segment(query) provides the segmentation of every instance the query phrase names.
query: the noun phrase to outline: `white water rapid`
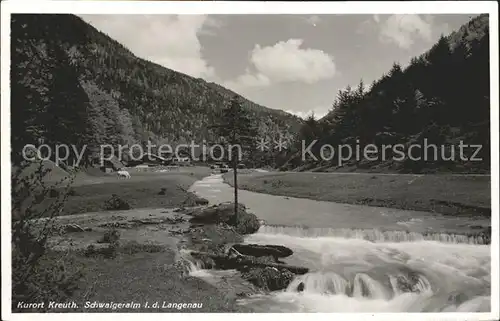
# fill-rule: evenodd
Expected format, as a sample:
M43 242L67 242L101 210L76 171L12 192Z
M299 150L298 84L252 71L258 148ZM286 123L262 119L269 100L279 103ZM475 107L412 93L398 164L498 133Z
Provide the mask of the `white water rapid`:
M240 300L240 303L258 312L490 312L491 257L489 245L482 245L483 239L460 235L459 222L453 217L435 218L435 214L339 204L281 197L244 191L240 191L240 199L251 211L271 225L263 225L258 232L245 238L247 243L284 245L292 249L295 254L283 260L290 264L308 267L310 272L295 279L286 290L264 295L257 295ZM231 188L222 182L220 175L215 175L198 182L191 190L215 203L231 200ZM208 271L192 266L192 275L214 280L218 272ZM301 282L304 288L302 292L296 291ZM297 217L305 217L301 222ZM293 227L299 223L303 227Z

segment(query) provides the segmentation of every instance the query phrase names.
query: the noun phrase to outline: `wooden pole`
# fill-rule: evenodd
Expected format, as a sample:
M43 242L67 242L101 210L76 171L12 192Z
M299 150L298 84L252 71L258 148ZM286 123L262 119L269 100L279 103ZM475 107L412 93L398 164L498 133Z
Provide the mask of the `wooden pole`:
M237 163L235 158L233 161L233 169L234 187L234 199L235 207L234 212L235 210L235 216L238 215L238 192L237 173Z

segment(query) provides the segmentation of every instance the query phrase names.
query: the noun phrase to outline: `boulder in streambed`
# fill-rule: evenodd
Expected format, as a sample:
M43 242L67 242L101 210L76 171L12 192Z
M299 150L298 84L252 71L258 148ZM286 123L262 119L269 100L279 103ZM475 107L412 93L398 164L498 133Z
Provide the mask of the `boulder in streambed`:
M195 201L196 204L199 205L207 205L209 204L209 200L205 198L199 197L197 197L197 199Z
M255 214L245 212L243 215L239 214L235 217L233 221L232 221L227 224L234 226L237 232L241 234L250 234L254 233L258 231L260 227L260 224Z
M241 272L247 272L255 268L263 268L268 267L276 269L280 271L282 270L286 270L294 274L304 274L308 272L308 268L298 266L294 266L279 262L276 262L274 258L269 256L265 257L257 257L241 255L233 252L228 254L217 254L206 252L191 251L190 253L193 258L200 259L211 258L215 264L215 268L224 270L231 269L235 269Z
M276 245L269 245L247 244L234 244L232 247L240 253L244 255L255 256L255 257L270 256L276 258L282 258L290 256L294 253L292 250L284 246Z
M242 278L248 281L254 285L265 290L271 291L275 291L279 290L286 289L290 283L291 283L295 276L294 274L286 269L279 269L272 267L263 267L261 268L253 268L246 272L242 272Z
M246 206L240 203L239 202L236 214L234 209L235 207L234 203L222 203L220 204L195 210L189 213L193 216L190 220L191 223L198 224L215 224L224 223L235 228L236 231L241 234L248 234L255 233L260 227L259 221L255 215L246 211Z
M193 217L190 221L193 223L229 223L233 219L235 215L234 210L234 203L220 203L222 204L215 205L208 207L200 209L195 210L190 213ZM245 204L238 204L237 213L240 214L246 214L246 209Z

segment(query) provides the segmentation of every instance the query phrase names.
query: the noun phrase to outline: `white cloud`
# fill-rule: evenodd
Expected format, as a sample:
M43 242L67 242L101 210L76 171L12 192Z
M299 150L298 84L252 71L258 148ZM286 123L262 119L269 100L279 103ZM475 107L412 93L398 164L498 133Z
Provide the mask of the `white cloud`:
M247 69L245 73L234 80L226 82L227 86L236 89L244 87L257 86L266 86L274 83L297 82L312 84L321 80L332 78L335 74L336 69L332 56L326 53L321 50L308 48L300 48L304 41L301 39L290 39L287 41L282 41L277 43L272 46L262 47L257 43L251 53L250 62L254 70Z
M305 49L300 48L303 42L303 39L290 39L285 42L277 42L274 46L264 47L256 45L252 52L251 61L258 72L268 77L271 81L276 82L301 81L307 83L313 83L323 79L332 78L335 72L335 67L332 56L320 50L307 48Z
M440 24L435 21L434 16L430 15L406 14L395 14L393 15L373 15L371 19L362 23L357 31L362 33L374 29L378 32L379 38L382 42L394 44L403 49L408 49L417 41L424 41L430 43L436 40L442 34L447 34L449 31L449 26L444 23Z
M80 15L84 20L124 45L139 57L147 59L164 66L196 77L211 78L215 77L215 71L203 58L201 52L202 48L198 36L202 33L207 34L207 28L217 28L219 24L214 20L204 15Z
M426 41L431 41L432 37L432 24L418 15L392 15L381 25L380 36L382 41L392 42L405 49L409 48L414 42L415 38L420 38Z
M378 16L373 18L379 27L379 32L380 40L387 43L393 43L404 49L409 49L416 41L421 40L430 43L437 40L440 35L449 32L449 28L447 24L437 24L432 15L403 14L401 15L391 15L386 19L382 21Z

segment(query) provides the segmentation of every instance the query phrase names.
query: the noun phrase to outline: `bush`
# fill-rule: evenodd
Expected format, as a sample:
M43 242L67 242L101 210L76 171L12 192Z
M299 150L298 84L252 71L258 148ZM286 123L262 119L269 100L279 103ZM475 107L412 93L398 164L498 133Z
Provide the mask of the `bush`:
M80 271L70 271L65 264L65 258L59 254L55 255L48 250L47 240L55 227L54 217L58 215L62 210L67 197L67 191L74 177L65 177L49 186L45 182L47 175L51 170L44 168L43 163L24 162L19 164L13 171L13 175L11 179L12 190L12 310L17 312L17 302L36 302L57 301L62 302L71 297L78 287L78 282L82 275ZM57 192L57 198L48 204L47 199L55 194L56 187L63 184L67 184L61 193ZM35 312L43 312L38 308Z
M61 257L61 253L52 253L46 250L38 259L36 263L32 262L30 266L20 270L13 270L12 275L12 293L13 297L12 302L12 306L13 312L42 312L47 310L47 306L41 309L26 310L17 308L17 302L46 302L50 300L57 300L61 302L68 300L79 288L79 282L83 275L82 271L75 269L71 270L71 265L75 266L73 262L68 262L65 257ZM25 262L24 257L16 249L13 253L13 267L18 267ZM30 273L26 274L29 268ZM36 252L32 252L36 255Z
M106 231L103 236L98 242L99 243L117 243L121 236L120 231L114 228L113 228Z
M93 257L101 255L105 257L110 259L115 258L117 254L118 245L117 241L113 243L105 244L90 244L86 249L84 253L85 256L89 257Z
M105 210L127 210L131 209L131 207L128 202L122 199L117 195L113 193L111 198L105 202L104 207Z

